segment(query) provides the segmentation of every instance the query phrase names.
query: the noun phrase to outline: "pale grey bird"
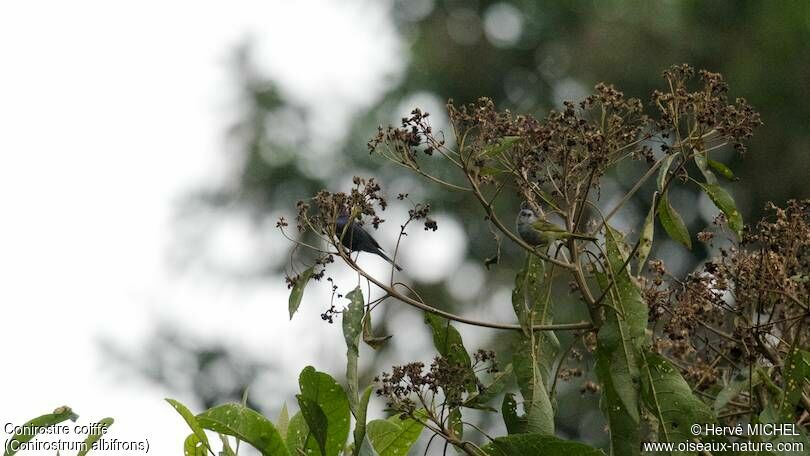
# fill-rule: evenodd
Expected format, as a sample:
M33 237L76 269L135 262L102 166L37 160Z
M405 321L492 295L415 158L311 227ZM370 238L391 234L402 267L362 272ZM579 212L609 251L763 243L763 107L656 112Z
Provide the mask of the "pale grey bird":
M384 253L382 249L375 239L364 229L353 222L349 222L349 215L345 213L339 215L336 221L336 234L341 240L342 245L348 250L355 252L363 251L375 254L381 257L393 265L399 272L403 269ZM345 227L348 222L348 228Z
M521 238L528 244L534 246L546 246L554 241L567 239L571 237L578 239L594 241L597 240L590 236L570 232L548 221L543 214L539 215L533 210L527 206L524 206L519 213L516 220L516 229Z

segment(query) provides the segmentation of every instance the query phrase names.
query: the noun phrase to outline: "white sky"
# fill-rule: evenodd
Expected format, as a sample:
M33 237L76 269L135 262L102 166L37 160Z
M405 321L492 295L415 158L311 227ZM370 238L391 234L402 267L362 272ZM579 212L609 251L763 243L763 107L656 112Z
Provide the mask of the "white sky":
M245 292L224 284L207 284L169 271L164 252L171 237L171 219L177 199L204 183L221 163L224 131L235 115L234 86L227 61L235 47L249 37L255 39L259 63L293 99L316 106L316 118L342 117L373 102L401 69L389 57L399 44L387 15L386 2L364 1L280 1L182 2L37 1L5 2L0 6L0 260L0 340L4 364L0 390L0 424L21 422L67 403L78 412L82 423L113 415L112 437L128 440L150 439L151 454L179 454L188 431L180 418L161 399L171 393L133 382L116 383L98 359L97 338L106 335L124 343L138 341L157 316L188 321L193 315L198 332L214 332L260 353L271 352L294 372L331 354L321 349L330 345L336 357L344 356L342 337L336 327L316 345L301 339L322 310L312 306L293 322L287 321L286 296L278 298L284 284L268 283ZM295 387L295 375L286 380Z

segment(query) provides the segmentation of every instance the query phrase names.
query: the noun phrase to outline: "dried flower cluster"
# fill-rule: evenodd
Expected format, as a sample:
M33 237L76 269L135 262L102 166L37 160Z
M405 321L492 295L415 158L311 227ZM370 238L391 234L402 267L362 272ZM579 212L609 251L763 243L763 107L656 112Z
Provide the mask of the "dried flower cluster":
M689 87L695 75L695 69L687 65L677 65L664 72L664 77L670 88L668 92L654 91L652 97L653 104L659 108L661 118L657 123L658 129L664 132L671 130L673 124L685 124L689 132L695 131L697 138L713 130L717 130L720 139L733 145L736 150L742 152L746 150L744 141L752 136L754 128L763 125L760 116L743 98L737 98L734 104L730 104L727 97L728 87L721 74L702 70L698 73L702 84L697 90L691 91Z
M768 205L769 216L745 234L740 246L721 250L719 257L706 263L702 269L683 280L663 281L665 272L660 262L650 263L654 273L648 281L644 294L649 306L651 320L660 322L664 337L656 340L655 348L685 365L685 374L699 389L708 389L724 377L730 378L751 364L775 368L774 377L779 379L781 369L793 347L807 347L810 342L810 223L810 200L789 202L785 208Z
M473 367L439 356L435 357L426 370L423 362L414 362L399 366L393 366L390 373L385 373L374 379L379 385L376 395L385 398L387 407L394 412L410 415L418 408L423 407L430 411L450 409L462 406L467 398L482 391L484 387L477 377L475 372L497 373L497 364L494 351L478 350L473 355Z

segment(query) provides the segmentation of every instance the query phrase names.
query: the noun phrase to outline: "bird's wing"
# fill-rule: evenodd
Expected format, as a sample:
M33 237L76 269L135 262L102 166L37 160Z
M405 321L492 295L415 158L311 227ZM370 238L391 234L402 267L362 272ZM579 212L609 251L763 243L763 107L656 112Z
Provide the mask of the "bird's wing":
M564 233L568 233L568 231L556 225L545 220L538 220L531 224L533 228L538 231L550 233L558 233L562 234Z
M359 226L355 226L356 231L358 236L364 240L366 240L377 249L381 249L380 246L374 237L363 228Z

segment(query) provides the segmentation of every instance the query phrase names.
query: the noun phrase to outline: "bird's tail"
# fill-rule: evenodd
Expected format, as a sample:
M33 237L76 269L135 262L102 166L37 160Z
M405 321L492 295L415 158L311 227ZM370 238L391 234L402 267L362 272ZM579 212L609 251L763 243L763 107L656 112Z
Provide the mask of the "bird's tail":
M401 267L397 264L390 258L384 253L379 249L378 249L376 253L378 255L393 265L398 271L402 271L402 267Z
M594 237L576 233L570 233L569 236L574 238L577 239L590 241L594 241L598 240Z

